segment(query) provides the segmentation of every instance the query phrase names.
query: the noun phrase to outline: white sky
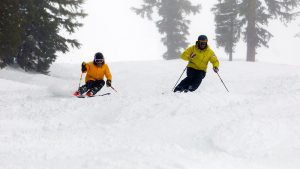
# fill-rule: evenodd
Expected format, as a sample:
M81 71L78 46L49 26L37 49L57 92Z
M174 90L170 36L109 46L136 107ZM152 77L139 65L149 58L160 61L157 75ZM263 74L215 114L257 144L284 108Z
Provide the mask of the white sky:
M91 0L87 0L84 9L88 16L83 19L84 26L71 36L78 39L83 46L79 49L70 49L70 52L66 54L59 54L57 62L79 63L83 61L87 61L92 60L95 53L99 51L103 53L107 61L151 60L155 60L162 59L162 55L165 51L165 47L160 40L162 35L159 34L154 22L143 19L132 11L129 7L139 7L142 0L113 0L107 1ZM299 50L300 38L294 38L295 33L300 31L300 18L287 27L277 21L269 25L271 32L274 36L269 43L270 48L260 48L256 57L257 61L282 63L287 64L293 64L300 65L300 57ZM224 52L223 48L217 48L214 39L214 16L210 11L213 4L215 4L217 0L202 1L202 9L200 13L194 16L191 16L190 35L188 38L190 44L194 44L199 34L206 34L209 39L209 43L215 51L219 58L226 60L228 57ZM245 44L241 43L237 48L233 58L236 60L245 60L246 51ZM197 0L192 1L197 2Z

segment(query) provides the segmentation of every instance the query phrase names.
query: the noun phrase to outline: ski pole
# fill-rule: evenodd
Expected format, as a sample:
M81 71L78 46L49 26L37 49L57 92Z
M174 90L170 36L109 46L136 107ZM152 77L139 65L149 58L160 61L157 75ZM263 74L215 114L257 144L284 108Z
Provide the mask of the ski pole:
M221 78L218 72L216 72L224 86L229 93L229 90L227 88L225 84Z
M116 93L118 93L116 89L114 87L110 86Z
M186 66L179 78L176 83L173 89L173 92L174 90L182 76L186 70L187 68L187 66Z

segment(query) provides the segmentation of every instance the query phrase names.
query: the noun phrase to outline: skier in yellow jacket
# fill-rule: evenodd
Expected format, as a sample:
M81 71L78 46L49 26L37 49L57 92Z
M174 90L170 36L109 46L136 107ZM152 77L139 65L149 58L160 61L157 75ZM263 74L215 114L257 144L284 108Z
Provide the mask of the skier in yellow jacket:
M99 52L95 54L94 59L93 61L87 63L83 62L81 68L82 73L86 73L86 75L85 80L86 84L80 87L74 94L76 96L80 96L86 92L87 92L86 95L90 97L95 95L97 92L101 90L105 83L104 78L105 75L106 79L106 83L107 87L111 87L112 77L110 70L107 64L106 64L102 53Z
M208 63L209 62L211 62L213 66L213 70L217 73L219 70L219 61L214 52L209 46L207 43L208 41L207 36L203 35L200 35L197 40L196 45L194 45L185 50L181 56L181 58L189 62L187 66L187 77L184 79L175 87L174 92L188 92L188 91L192 92L196 90L198 88L206 74Z

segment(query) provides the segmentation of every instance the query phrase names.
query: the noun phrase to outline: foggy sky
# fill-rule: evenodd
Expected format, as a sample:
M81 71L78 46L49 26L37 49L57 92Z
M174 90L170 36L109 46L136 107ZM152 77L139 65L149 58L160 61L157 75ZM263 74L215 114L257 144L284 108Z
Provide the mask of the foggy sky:
M78 63L91 60L95 52L102 52L107 61L151 60L157 60L162 59L162 55L166 49L164 45L160 42L161 37L153 21L149 21L138 16L134 12L130 10L130 7L139 7L143 0L113 0L109 1L87 0L84 9L88 16L81 21L85 24L76 33L71 36L79 40L82 45L81 49L71 49L66 55L59 52L57 62ZM270 48L260 48L257 50L256 61L269 62L300 65L300 58L299 49L300 39L293 36L300 31L300 19L298 18L294 23L290 24L286 27L278 21L271 23L268 27L274 36L269 43ZM209 43L221 60L228 60L228 56L224 52L223 48L217 48L214 39L214 17L210 10L212 6L218 0L202 1L193 0L192 2L202 2L202 8L199 14L188 17L191 19L190 30L190 35L187 41L193 46L199 34L206 34L209 39ZM246 52L245 43L241 40L232 58L239 61L246 59Z

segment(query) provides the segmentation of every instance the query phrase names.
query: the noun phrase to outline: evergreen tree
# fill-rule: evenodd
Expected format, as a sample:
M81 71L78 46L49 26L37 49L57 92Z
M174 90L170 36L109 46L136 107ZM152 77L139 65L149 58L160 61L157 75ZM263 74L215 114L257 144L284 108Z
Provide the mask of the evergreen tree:
M191 22L185 17L191 13L195 14L198 13L200 9L200 5L192 5L189 0L143 0L144 2L141 8L132 8L135 12L143 17L147 16L149 20L152 20L152 16L156 8L158 14L162 18L156 21L156 25L160 33L164 36L162 39L163 44L167 47L167 51L163 54L163 58L168 60L173 59L179 58L181 51L179 50L186 48L188 44L186 41L186 37L189 33L188 30L188 26Z
M234 0L219 0L219 4L215 5L213 9L215 13L217 41L218 45L224 47L226 52L230 53L234 51L230 50L233 45L238 42L240 32L242 33L247 44L247 54L246 61L255 61L256 49L262 46L268 47L268 43L270 39L273 35L270 33L266 27L270 20L278 19L285 24L289 23L296 15L293 11L300 3L300 0ZM231 36L233 39L232 41Z
M47 73L48 67L56 60L56 52L61 52L66 53L69 49L69 44L73 47L79 47L80 45L78 41L74 39L69 39L60 35L61 30L66 30L69 34L74 33L76 28L77 28L83 25L77 21L77 17L84 17L86 14L81 9L82 0L47 0L43 1L39 0L29 0L23 1L19 0L15 5L7 5L14 8L16 15L16 19L15 29L18 29L22 31L13 32L8 25L3 24L4 29L10 30L13 38L20 39L19 41L8 39L9 43L8 44L12 49L17 43L17 49L14 49L8 56L6 53L2 60L3 66L16 63L22 68L27 71L35 71L43 73ZM14 13L8 21L12 21L15 17ZM13 2L18 0L12 0L11 2ZM8 0L4 0L8 2ZM2 39L1 34L0 37Z
M237 0L219 0L218 4L216 4L212 10L213 11L215 15L216 29L215 28L217 46L219 47L220 46L225 48L225 52L230 55L229 56L229 60L231 61L233 60L233 56L234 48L237 42L239 41L240 37L240 31L241 31L238 18L238 7Z
M86 15L79 9L83 1L81 0L50 0L46 1L34 0L27 0L21 7L25 9L23 15L24 22L22 25L22 29L25 30L22 35L23 42L20 47L18 53L16 60L19 65L25 70L41 72L42 73L46 73L51 63L55 61L56 57L56 52L60 51L64 53L69 50L68 43L73 47L79 47L80 45L77 40L65 38L59 34L61 29L64 28L67 32L71 33L75 33L75 28L82 26L82 24L77 21L77 17L83 17Z
M22 30L20 27L20 21L19 0L1 0L0 7L0 68L2 68L8 65L9 64L13 64L14 60L14 56L16 55L17 51L18 48L21 43L21 34Z
M262 46L268 47L268 43L272 35L264 26L268 25L269 21L273 19L278 19L285 24L291 21L295 15L294 16L293 10L300 4L300 0L275 0L277 1L271 0L243 0L240 4L240 13L239 13L242 18L241 23L246 26L246 30L243 32L245 40L247 44L247 61L255 61L256 49Z

